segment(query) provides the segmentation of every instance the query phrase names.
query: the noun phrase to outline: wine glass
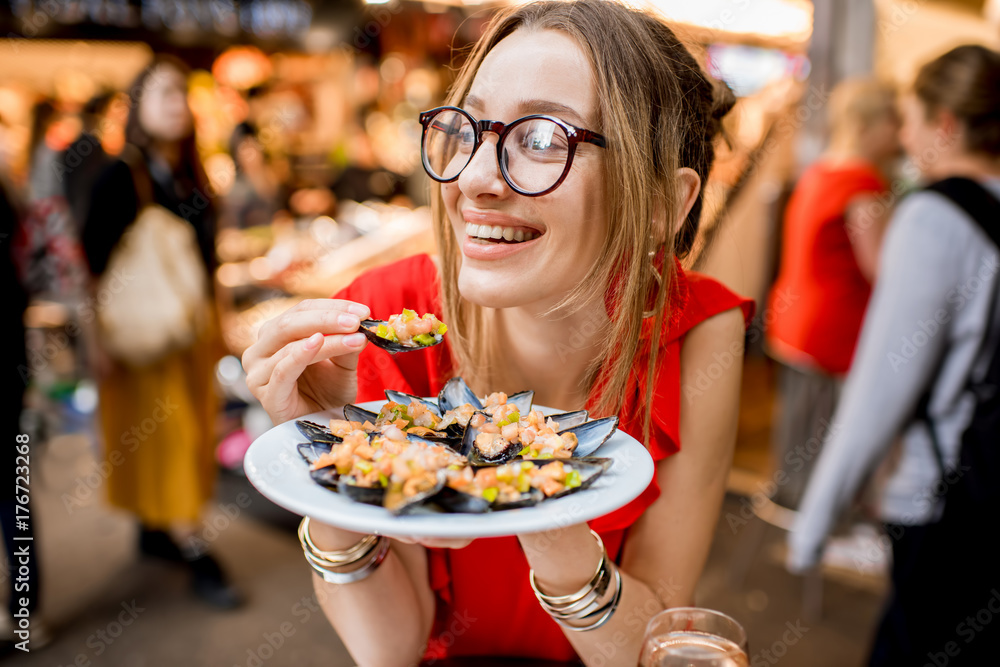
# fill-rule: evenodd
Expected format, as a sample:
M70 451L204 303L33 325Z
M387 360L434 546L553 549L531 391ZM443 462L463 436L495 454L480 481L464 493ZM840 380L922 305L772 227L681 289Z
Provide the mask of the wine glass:
M749 667L748 648L746 633L739 623L722 613L707 609L689 607L668 609L654 616L647 625L639 667Z

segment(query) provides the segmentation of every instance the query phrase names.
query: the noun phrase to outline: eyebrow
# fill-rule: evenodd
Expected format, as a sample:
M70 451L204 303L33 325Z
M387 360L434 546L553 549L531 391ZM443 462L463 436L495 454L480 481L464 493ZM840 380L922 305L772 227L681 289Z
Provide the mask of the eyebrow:
M515 106L527 114L543 114L552 115L579 125L584 125L588 123L581 114L571 107L557 102L539 99L519 100ZM464 106L481 110L485 109L484 102L481 98L470 94L465 98Z

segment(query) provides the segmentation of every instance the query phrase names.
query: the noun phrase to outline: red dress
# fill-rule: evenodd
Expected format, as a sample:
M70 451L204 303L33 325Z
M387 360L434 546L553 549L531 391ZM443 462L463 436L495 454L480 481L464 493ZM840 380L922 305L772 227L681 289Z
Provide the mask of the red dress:
M424 658L430 659L452 656L484 655L570 661L578 658L557 624L546 615L535 599L528 582L528 566L516 537L478 539L463 549L429 549L430 583L437 596L437 617ZM678 270L668 334L662 337L649 448L655 462L679 451L680 383L680 350L684 334L703 320L734 307L740 307L748 324L753 314L753 301L740 297L712 278ZM437 269L428 255L418 255L368 272L334 297L367 304L374 318L385 319L405 307L424 312L440 313ZM421 396L435 396L452 373L447 343L427 349L393 356L370 344L362 353L358 373L358 402L384 399L384 390L390 388ZM609 552L619 561L625 531L660 494L656 478L632 504L590 522L590 527L600 533ZM644 389L635 380L620 416L620 427L641 442ZM642 336L647 339L653 325L650 318ZM647 365L640 359L634 367L644 369Z
M805 170L792 195L785 215L780 272L771 291L765 318L768 339L775 352L788 362L814 364L830 375L845 374L849 368L872 286L858 268L845 223L845 211L851 200L861 194L877 194L885 191L886 185L878 171L870 165L832 166L818 163Z

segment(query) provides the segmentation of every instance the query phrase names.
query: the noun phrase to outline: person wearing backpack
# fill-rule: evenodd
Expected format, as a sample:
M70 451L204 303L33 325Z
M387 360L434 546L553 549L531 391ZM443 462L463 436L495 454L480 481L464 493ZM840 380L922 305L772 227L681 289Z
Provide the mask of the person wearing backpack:
M997 428L998 351L1000 342L1000 54L980 46L957 47L922 67L904 104L903 145L927 186L905 197L893 215L881 253L880 272L863 323L856 354L827 439L807 489L789 539L788 568L797 573L817 566L832 526L881 462L889 469L875 509L885 526L893 556L892 591L872 649L870 666L976 665L996 664L1000 645L1000 572L993 536L1000 507L996 493L983 492L985 478L1000 487L1000 432Z

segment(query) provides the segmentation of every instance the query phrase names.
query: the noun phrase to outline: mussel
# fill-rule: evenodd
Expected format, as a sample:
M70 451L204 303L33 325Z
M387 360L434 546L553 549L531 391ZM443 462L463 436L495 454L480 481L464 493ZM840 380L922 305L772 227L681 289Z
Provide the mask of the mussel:
M427 348L442 343L446 327L431 315L425 313L424 318L417 318L415 311L404 310L403 314L395 316L388 321L369 319L361 320L360 325L360 331L375 345L391 353L408 352ZM391 323L393 318L400 317L414 319L423 319L430 316L436 324L432 330L426 333L418 334L406 340L401 340L396 337L396 332Z
M581 416L577 413L565 413L550 417L560 425L559 435L572 434L576 437L577 443L572 454L574 458L589 456L599 449L615 432L618 422L618 417L609 417L577 424L568 428L563 428L559 416L569 422L578 421ZM459 453L463 454L473 463L504 463L517 457L525 447L520 443L510 442L498 433L491 438L477 445L477 439L482 432L470 424L465 433ZM487 417L486 413L480 413Z
M408 513L423 505L442 490L445 483L445 471L439 471L432 477L416 478L403 482L389 482L388 486L379 486L367 487L357 485L351 476L340 476L338 483L339 492L356 501L383 507L396 515Z
M317 443L335 444L343 441L340 437L333 435L329 428L313 422L305 420L297 420L295 423L299 431L312 442Z
M332 448L332 444L311 442L297 444L297 450L304 460L311 466L318 460L321 454L330 452Z
M437 403L438 407L442 414L448 411L453 410L463 405L470 404L477 410L481 410L483 407L482 403L475 393L467 384L462 377L453 377L447 381L439 393Z

